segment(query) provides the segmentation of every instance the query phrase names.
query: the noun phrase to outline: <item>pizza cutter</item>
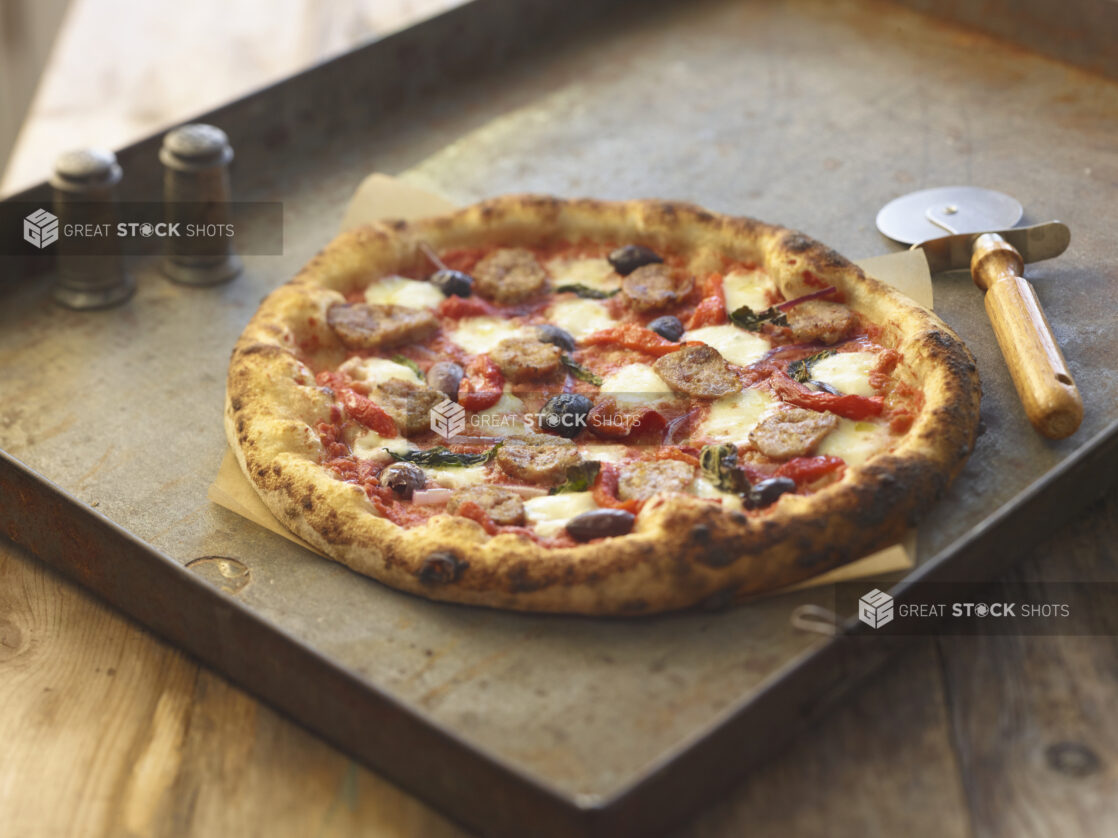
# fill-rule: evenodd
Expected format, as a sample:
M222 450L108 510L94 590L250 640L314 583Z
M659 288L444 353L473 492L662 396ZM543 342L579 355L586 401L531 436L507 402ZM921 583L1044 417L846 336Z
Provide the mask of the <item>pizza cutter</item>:
M1065 252L1071 237L1067 226L1055 220L1027 227L1014 227L1022 216L1022 206L1011 197L992 190L967 185L918 191L895 199L880 210L876 220L878 229L887 237L923 250L933 273L969 267L975 284L985 292L985 307L1025 411L1032 425L1047 438L1063 439L1077 430L1083 415L1083 402L1031 284L1023 276L1024 264L1051 258Z

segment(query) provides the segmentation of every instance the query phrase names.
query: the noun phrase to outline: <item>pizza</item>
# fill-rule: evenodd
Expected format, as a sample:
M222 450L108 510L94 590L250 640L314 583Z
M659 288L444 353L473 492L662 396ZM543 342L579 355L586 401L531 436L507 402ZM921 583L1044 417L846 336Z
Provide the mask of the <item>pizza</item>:
M227 384L226 433L237 460L266 505L284 525L328 556L388 585L433 599L528 611L633 615L721 602L786 586L896 542L957 474L975 442L980 392L974 359L959 338L938 318L819 243L795 231L682 203L506 196L435 218L374 224L342 234L263 301L233 351Z

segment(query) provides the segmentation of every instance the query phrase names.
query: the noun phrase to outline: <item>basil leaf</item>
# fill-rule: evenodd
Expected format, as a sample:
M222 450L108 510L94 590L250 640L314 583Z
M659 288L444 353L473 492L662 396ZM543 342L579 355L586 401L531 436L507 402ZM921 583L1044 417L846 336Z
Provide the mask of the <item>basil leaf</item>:
M594 299L607 299L619 293L620 288L609 291L605 291L589 287L579 283L560 285L555 289L557 293L569 292L576 294L579 298Z
M730 321L741 328L751 331L760 331L765 322L780 326L788 326L787 316L778 307L773 306L756 313L748 306L742 306L728 315Z
M792 362L788 367L788 375L800 383L807 383L811 378L810 372L813 365L819 361L835 355L836 351L832 349L827 349L800 360Z
M592 384L596 386L601 386L603 382L602 378L596 374L580 365L572 359L567 354L562 354L560 360L564 367L566 367L575 378Z
M395 354L391 360L395 363L400 364L409 368L421 379L425 378L423 371L416 362L400 354Z
M402 452L394 452L384 448L395 461L406 461L420 466L441 467L465 467L488 462L493 459L502 444L498 443L486 452L474 453L454 453L444 446L438 446L424 450L410 450Z
M704 446L700 453L700 466L703 476L722 491L743 495L751 489L751 485L744 472L738 466L737 448L732 443Z
M575 465L569 466L566 471L566 481L548 491L551 495L569 492L580 492L589 490L593 484L600 470L600 461L585 461Z

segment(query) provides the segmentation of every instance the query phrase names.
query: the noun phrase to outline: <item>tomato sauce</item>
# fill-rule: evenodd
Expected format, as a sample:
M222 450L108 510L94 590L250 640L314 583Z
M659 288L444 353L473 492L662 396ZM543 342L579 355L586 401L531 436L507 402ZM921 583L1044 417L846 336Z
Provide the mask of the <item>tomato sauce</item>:
M501 305L476 297L449 296L437 308L440 330L423 342L381 351L349 351L346 357L407 359L423 373L436 361L452 361L465 369L458 400L467 410L481 411L495 404L506 390L524 400L526 412L536 411L555 392L583 393L597 402L593 412L610 422L578 441L603 442L619 441L631 448L631 456L678 460L697 468L703 442L692 438L710 412L710 401L623 405L602 397L597 386L570 375L553 382L508 382L487 355L473 356L449 338L463 318L487 316L529 325L547 322L548 298L519 305ZM835 346L790 343L788 329L766 325L760 331L774 344L770 352L750 367L733 367L744 387L763 388L778 399L815 410L827 410L850 419L882 422L897 436L908 430L923 407L923 394L896 375L904 360L898 351L882 347L884 328L862 321L855 336ZM667 311L636 312L621 293L600 301L616 323L582 338L569 356L576 364L603 378L629 364L649 364L687 344L668 340L645 327L654 319L672 313L691 329L727 323L723 277L734 271L757 271L756 263L724 258L718 271L707 274L680 305ZM333 390L337 399L329 421L316 427L325 452L323 465L340 480L360 486L379 514L402 527L415 526L445 511L445 504L419 505L401 499L378 482L386 463L355 459L346 438L367 429L386 437L396 437L396 426L388 413L370 398L370 386L327 367L316 371L317 385ZM822 393L790 378L789 365L826 349L838 352L872 351L880 357L869 378L877 396ZM798 492L809 493L838 480L847 466L840 458L823 455L776 461L745 445L739 467L752 484L777 475L795 480ZM477 502L467 501L456 512L478 523L488 535L513 534L552 547L569 547L576 543L564 530L545 539L528 526L497 525ZM642 503L618 498L618 465L604 461L591 488L597 506L639 512ZM557 241L530 248L543 263L554 258L601 258L614 248L597 242ZM453 453L478 453L490 450L499 437L480 436L449 443L430 430L408 436L421 449L443 444ZM455 248L438 255L448 268L471 273L490 248ZM299 347L302 359L313 371L321 346L315 333ZM830 284L809 270L802 272L804 284L825 291ZM520 479L502 475L500 484L514 488L534 485ZM684 268L684 257L672 254L664 260L669 267ZM356 289L345 296L349 302L363 302L364 292ZM777 290L768 291L769 305L785 302ZM841 294L825 294L824 299L841 301ZM307 319L312 330L319 325L316 318Z

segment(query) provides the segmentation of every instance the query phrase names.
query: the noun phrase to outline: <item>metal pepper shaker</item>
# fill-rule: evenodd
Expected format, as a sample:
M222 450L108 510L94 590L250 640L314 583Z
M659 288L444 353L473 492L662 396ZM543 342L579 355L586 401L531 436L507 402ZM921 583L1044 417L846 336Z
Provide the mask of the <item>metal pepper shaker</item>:
M242 264L234 250L230 206L231 190L228 168L233 158L233 151L226 134L220 128L204 124L188 124L171 131L165 136L159 156L164 166L164 199L168 223L179 222L180 235L168 238L162 271L173 281L183 284L205 286L230 281L242 271ZM182 236L182 228L189 227L195 233Z
M52 291L53 300L66 307L81 310L105 308L120 304L132 297L136 287L135 279L127 272L117 239L112 234L117 221L116 187L122 177L122 171L113 152L105 149L89 148L63 154L57 159L50 182L54 190L54 211L63 230L81 228L83 236L60 236L58 251L58 279Z

